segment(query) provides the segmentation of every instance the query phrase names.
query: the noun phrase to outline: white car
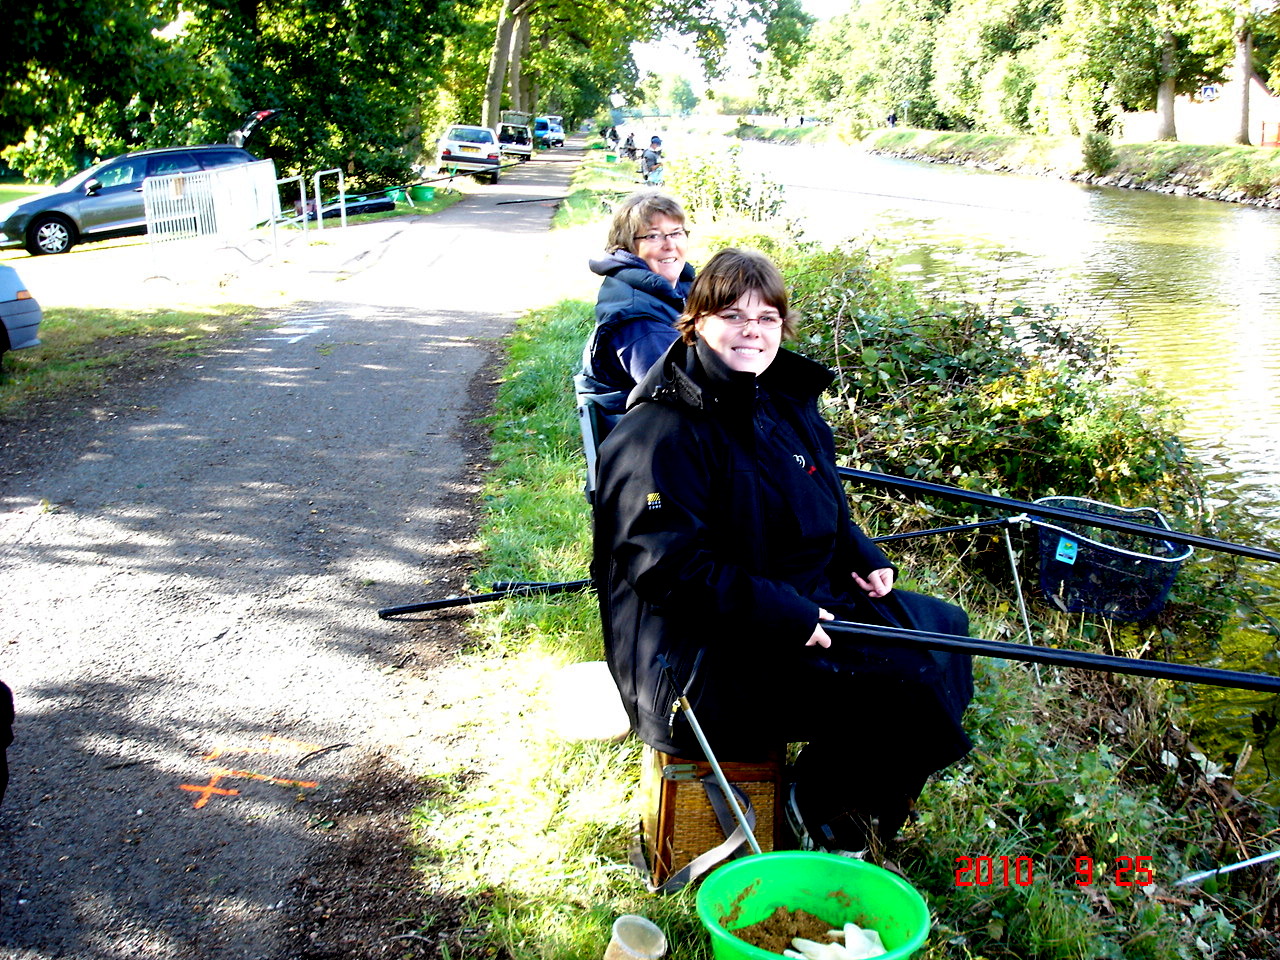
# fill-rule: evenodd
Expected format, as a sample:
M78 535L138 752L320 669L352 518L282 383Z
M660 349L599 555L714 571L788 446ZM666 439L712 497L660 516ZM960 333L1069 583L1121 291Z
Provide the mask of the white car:
M437 166L440 173L472 173L478 181L488 180L491 184L498 184L501 161L501 150L497 135L493 129L481 126L455 124L449 127L442 138L438 141L439 151Z

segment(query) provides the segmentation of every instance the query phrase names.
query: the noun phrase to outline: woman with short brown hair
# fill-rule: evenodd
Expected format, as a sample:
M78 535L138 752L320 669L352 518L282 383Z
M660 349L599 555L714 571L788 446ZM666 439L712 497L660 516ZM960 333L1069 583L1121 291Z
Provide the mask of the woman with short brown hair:
M722 759L757 760L780 742L807 742L796 763L789 811L802 846L855 851L893 839L929 775L963 756L971 746L960 720L973 690L968 656L867 644L828 635L821 624L832 618L964 635L969 625L965 611L941 600L895 589L895 566L851 520L831 435L816 402L834 377L830 370L780 346L796 326L781 275L769 259L753 251L727 249L712 257L696 280L678 324L682 334L632 392L626 413L600 448L592 571L601 605L606 655L634 729L642 740L665 753L697 758L701 751L684 714L672 715L671 704L685 690L711 746ZM680 689L670 687L658 659L669 661Z

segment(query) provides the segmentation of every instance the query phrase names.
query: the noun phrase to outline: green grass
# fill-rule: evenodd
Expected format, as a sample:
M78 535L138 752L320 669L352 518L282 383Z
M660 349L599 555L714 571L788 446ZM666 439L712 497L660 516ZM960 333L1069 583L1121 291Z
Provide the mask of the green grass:
M24 184L8 184L0 185L0 204L12 202L43 191L48 189L49 185L34 185L22 183Z
M197 355L215 339L240 329L254 317L255 309L237 304L198 311L130 311L106 309L56 308L46 310L40 330L41 347L4 353L0 378L0 417L16 415L32 401L91 393L119 377L125 369L132 378L146 370L185 356Z
M421 216L430 215L450 207L463 200L463 193L443 184L434 184L435 192L433 198L427 201L397 202L395 210L381 213L364 214L348 217L348 223L362 223L408 215Z
M588 151L575 174L570 193L558 207L553 219L553 228L564 228L599 221L618 200L639 187L636 161L627 160L618 155L614 162L607 161L608 151Z

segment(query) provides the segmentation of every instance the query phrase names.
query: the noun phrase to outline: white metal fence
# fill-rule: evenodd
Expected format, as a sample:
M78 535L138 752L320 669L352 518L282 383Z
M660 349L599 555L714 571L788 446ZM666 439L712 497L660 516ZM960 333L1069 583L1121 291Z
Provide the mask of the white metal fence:
M256 228L276 222L280 217L280 206L274 161L266 160L253 163L205 171L149 177L142 182L148 237L153 243L202 237L218 238L233 244L251 234Z

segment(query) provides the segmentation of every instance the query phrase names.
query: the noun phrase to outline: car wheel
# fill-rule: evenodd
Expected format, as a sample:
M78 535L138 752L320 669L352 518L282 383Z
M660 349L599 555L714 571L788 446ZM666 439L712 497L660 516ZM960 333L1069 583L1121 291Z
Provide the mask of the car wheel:
M27 233L26 248L33 255L56 254L65 253L76 243L77 237L74 225L63 217L49 215L36 218L30 225Z

